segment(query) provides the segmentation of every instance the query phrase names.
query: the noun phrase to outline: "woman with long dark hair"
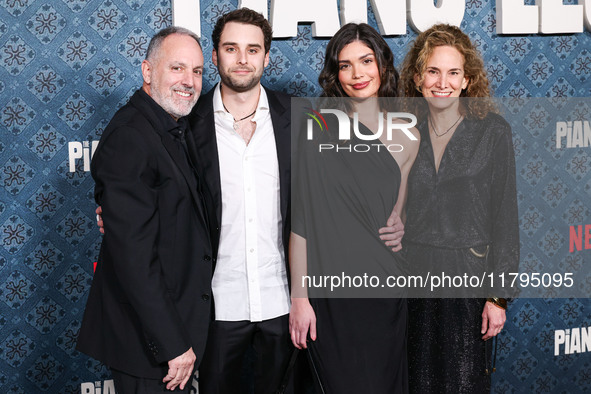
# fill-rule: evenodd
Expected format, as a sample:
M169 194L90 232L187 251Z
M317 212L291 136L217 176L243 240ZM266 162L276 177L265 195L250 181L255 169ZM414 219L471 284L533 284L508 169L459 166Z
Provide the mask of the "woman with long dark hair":
M380 239L378 232L395 205L400 215L406 198L406 180L418 149L418 132L412 128L412 139L403 133L395 133L389 138L380 126L386 122L386 103L380 102L378 97L392 97L396 95L398 75L393 65L393 54L382 37L368 24L350 24L343 26L327 44L324 67L318 80L323 89L323 109L332 104L342 109L354 124L358 119L358 133L345 140L337 140L335 118L326 115L328 131L315 133L311 144L325 143L340 147L340 151L320 152L312 150L302 155L294 167L296 187L294 191L290 245L290 264L292 271L292 305L290 315L290 331L294 345L299 348L309 348L326 393L403 393L407 391L406 334L406 300L398 298L308 298L306 289L301 286L301 276L328 265L330 273L340 272L349 276L365 272L383 274L402 264L401 255L392 252ZM355 147L371 138L377 151L355 153ZM340 297L351 297L351 293L341 292ZM385 149L396 145L399 149ZM337 98L350 98L343 102Z

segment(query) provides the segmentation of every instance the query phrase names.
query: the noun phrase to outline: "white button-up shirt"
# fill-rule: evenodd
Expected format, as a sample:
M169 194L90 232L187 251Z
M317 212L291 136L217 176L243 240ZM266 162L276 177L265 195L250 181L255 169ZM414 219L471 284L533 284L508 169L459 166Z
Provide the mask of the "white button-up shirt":
M231 321L261 321L288 314L290 305L282 235L282 220L280 208L280 188L279 171L275 138L266 94L262 86L256 112L251 121L256 123L256 129L248 145L233 128L233 116L225 110L222 101L219 83L214 91L213 104L220 170L222 197L222 210L220 242L212 286L215 303L216 320Z

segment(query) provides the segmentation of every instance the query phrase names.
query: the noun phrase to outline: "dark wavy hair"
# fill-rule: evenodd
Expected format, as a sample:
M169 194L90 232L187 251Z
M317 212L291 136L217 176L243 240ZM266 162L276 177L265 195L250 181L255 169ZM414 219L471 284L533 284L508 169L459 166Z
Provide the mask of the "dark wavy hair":
M245 7L246 8L240 8L225 14L218 18L214 27L212 34L213 45L215 50L218 51L219 44L222 32L225 26L229 22L233 22L253 25L258 27L262 30L264 37L264 43L265 53L269 52L272 40L272 27L265 17L261 14L255 11Z
M466 115L482 119L490 112L496 112L496 108L490 99L491 93L484 63L479 52L466 34L458 27L446 24L437 24L418 35L412 47L407 54L403 62L401 73L401 94L407 97L423 97L414 80L415 75L419 75L419 87L422 82L427 63L435 48L439 46L450 46L459 51L464 60L464 72L468 82L467 88L461 91L460 97L480 97L486 99L478 100L467 100Z
M380 72L380 87L378 91L378 97L396 97L397 93L398 73L394 66L394 55L384 39L376 30L367 24L363 23L348 23L341 27L328 43L326 50L324 66L319 76L319 83L323 90L321 97L347 97L338 79L339 69L338 55L345 46L355 41L363 42L366 45L374 52L378 68Z

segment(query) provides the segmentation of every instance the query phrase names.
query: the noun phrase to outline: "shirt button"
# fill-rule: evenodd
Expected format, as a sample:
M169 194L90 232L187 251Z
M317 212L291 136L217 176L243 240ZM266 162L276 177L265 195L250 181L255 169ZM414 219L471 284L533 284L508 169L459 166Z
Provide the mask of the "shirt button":
M208 301L210 297L209 296L208 294L203 294L202 296L202 300L207 301Z
M207 255L204 255L203 259L206 261L210 261L211 260L211 256Z
M253 247L252 249L251 247L250 252L253 253L254 251Z
M253 222L253 219L251 218L250 217L249 222Z

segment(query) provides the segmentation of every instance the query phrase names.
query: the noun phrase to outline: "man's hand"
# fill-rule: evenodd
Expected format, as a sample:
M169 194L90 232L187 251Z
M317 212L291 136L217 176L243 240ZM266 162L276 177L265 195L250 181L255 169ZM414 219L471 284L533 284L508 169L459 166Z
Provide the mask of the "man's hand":
M289 319L289 329L293 345L298 349L307 348L307 336L309 331L311 340L316 341L316 318L315 313L308 299L309 298L292 298L292 302Z
M193 369L196 357L191 347L188 351L168 362L169 368L167 375L163 379L163 383L168 383L165 387L169 390L174 390L178 385L182 391L193 374Z
M95 212L97 215L97 225L99 228L100 233L104 234L104 226L102 218L102 207L100 206L98 206L95 211Z
M499 307L488 301L485 304L484 309L482 315L482 321L481 334L484 334L482 338L483 340L487 340L499 334L503 328L504 324L506 320L506 314L505 310Z
M400 217L394 209L387 221L386 227L379 228L380 239L385 241L386 246L391 247L394 252L400 251L402 248L401 241L404 234L404 226Z

